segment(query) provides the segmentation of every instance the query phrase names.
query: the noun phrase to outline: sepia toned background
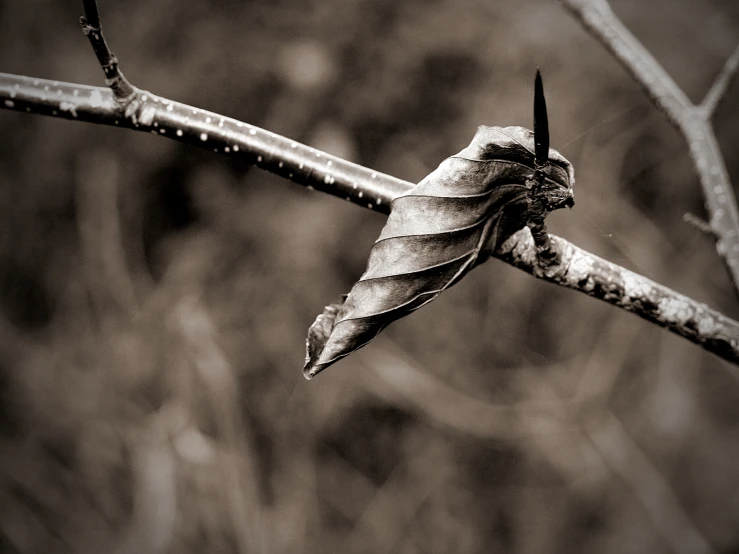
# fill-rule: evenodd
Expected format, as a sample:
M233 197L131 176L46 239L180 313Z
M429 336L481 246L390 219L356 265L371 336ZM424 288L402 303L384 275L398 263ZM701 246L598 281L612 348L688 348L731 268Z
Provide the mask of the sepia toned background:
M232 159L140 133L0 110L0 553L366 553L739 552L739 369L616 308L541 282L493 259L425 308L389 327L377 340L307 383L301 375L306 331L324 305L338 301L360 275L385 217L332 197L309 191ZM531 126L534 70L541 67L548 99L552 144L576 165L576 208L549 217L549 229L578 245L737 317L739 305L709 237L682 220L686 212L705 219L700 190L683 140L622 69L556 2L547 0L252 0L246 1L98 0L106 36L131 82L154 93L251 123L414 183L469 143L478 124ZM739 41L739 4L732 0L613 0L613 9L696 103ZM103 85L102 73L78 23L81 1L3 0L0 4L0 72ZM733 181L739 182L739 84L734 85L715 117L715 129Z

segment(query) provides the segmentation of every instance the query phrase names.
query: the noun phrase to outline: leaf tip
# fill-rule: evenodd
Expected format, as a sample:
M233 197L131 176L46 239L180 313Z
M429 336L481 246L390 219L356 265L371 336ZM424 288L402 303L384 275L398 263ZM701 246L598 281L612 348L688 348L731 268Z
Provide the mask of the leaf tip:
M324 350L332 331L341 306L337 304L332 304L325 307L323 312L316 319L309 329L306 341L306 357L303 372L304 377L308 380L310 380L329 365L325 363L318 363Z

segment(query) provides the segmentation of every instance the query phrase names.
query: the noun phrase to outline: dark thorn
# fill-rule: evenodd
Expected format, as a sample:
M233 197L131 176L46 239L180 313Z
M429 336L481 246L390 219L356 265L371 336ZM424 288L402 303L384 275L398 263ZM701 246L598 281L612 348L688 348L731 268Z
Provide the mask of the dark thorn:
M534 103L534 130L535 152L535 165L540 168L548 163L549 140L548 117L542 79L539 69L537 68L535 80Z

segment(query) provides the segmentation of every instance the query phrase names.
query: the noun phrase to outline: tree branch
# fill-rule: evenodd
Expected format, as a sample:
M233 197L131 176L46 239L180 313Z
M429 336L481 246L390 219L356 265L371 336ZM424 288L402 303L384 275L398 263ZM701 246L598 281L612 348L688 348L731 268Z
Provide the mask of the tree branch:
M176 102L136 89L137 101L131 104L135 109L126 109L116 101L112 92L103 88L57 82L0 73L0 99L4 108L144 131L241 159L299 184L343 198L361 206L388 214L392 199L410 189L413 184L344 160L243 122ZM739 323L698 302L626 269L601 259L556 236L551 237L563 256L560 263L542 269L537 261L536 249L529 230L523 229L506 241L494 256L541 279L582 292L631 312L686 338L732 363L739 364Z
M323 191L346 199L364 207L388 213L390 200L409 189L410 183L368 169L251 125L214 113L159 97L146 91L136 89L137 101L130 104L136 108L127 112L115 100L114 95L108 89L0 73L0 100L5 108L39 114L120 127L162 135L174 140L243 159L250 163L307 187Z
M558 265L542 267L537 259L535 246L529 232L524 229L516 233L500 247L494 256L537 277L571 289L579 291L635 314L644 319L667 329L734 363L739 364L739 324L707 306L629 270L587 252L559 237L552 235L552 241L561 254L561 261Z
M715 249L727 268L735 289L739 294L739 212L727 169L713 130L710 119L713 111L728 87L729 82L739 60L739 49L730 57L703 104L697 106L691 102L681 89L652 55L630 32L612 11L607 0L559 0L583 25L627 70L645 91L655 105L666 114L669 120L685 137L695 169L702 187L706 210L710 218L710 227L717 240Z

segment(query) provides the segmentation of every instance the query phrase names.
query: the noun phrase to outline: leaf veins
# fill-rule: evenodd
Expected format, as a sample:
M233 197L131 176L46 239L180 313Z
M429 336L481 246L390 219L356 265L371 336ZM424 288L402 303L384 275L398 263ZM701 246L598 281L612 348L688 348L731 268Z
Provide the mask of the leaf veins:
M459 153L443 161L438 168L407 193L394 199L388 220L370 253L367 269L341 305L329 305L309 329L304 374L309 379L336 361L368 343L389 324L433 300L444 290L457 282L473 268L486 260L494 250L514 232L526 226L532 178L535 168L535 148L533 132L520 127L491 127L481 126L470 145ZM551 201L550 208L555 209L572 196L573 167L558 151L550 149L547 165L538 169L545 175L543 191Z

